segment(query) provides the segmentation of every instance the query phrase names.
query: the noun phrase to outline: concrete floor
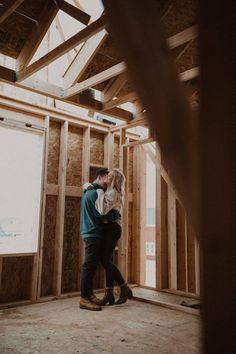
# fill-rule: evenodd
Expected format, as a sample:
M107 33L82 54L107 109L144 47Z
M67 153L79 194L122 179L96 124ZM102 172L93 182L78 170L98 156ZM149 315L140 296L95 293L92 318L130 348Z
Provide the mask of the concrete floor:
M105 306L101 312L92 312L79 309L79 298L69 298L71 299L60 300L3 310L0 311L0 354L7 354L39 354L94 354L100 353L107 354L152 354L193 354L200 353L200 317L133 300L129 300L126 304L117 306Z

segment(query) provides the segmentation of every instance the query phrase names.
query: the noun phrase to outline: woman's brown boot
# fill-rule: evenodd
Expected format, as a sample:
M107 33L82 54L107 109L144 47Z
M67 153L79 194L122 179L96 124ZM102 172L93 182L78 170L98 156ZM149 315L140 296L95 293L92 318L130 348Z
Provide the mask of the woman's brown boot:
M107 304L108 303L109 305L113 305L115 301L115 298L113 292L113 288L106 288L105 294L104 294L103 298L98 301L97 304L101 306L103 306Z
M126 302L128 300L126 299L131 299L133 296L132 290L128 287L127 283L125 283L120 286L120 295L119 299L114 303L117 304L122 304Z

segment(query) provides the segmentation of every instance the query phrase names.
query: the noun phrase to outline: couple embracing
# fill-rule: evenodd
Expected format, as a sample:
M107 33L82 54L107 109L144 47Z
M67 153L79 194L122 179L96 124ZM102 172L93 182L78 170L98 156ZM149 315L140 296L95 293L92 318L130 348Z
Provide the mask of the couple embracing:
M81 293L80 308L95 311L101 310L104 305L108 304L112 305L125 303L128 299L132 298L132 293L121 273L112 260L113 253L121 234L121 219L124 197L125 177L119 170L115 169L109 172L107 169L100 169L96 171L95 181L91 184L87 183L83 186L84 191L81 203L81 220L80 225L82 238L85 243L85 256L81 274ZM98 299L93 292L93 281L96 270L100 263L104 268L106 273L106 290L103 299ZM120 297L115 301L113 290L115 282L120 288Z

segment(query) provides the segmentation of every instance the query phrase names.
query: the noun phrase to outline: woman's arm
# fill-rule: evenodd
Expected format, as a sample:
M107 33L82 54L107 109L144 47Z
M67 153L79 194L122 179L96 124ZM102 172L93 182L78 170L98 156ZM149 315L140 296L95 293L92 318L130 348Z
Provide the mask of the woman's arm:
M100 214L102 215L106 215L111 209L116 208L116 196L114 192L115 191L109 191L109 193L103 191L102 189L98 189L97 191L98 197L95 203L95 207Z

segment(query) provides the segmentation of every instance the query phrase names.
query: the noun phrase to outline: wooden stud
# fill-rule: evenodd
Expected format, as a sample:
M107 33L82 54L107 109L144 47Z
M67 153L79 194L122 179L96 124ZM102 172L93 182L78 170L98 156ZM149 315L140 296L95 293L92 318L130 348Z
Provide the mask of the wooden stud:
M1 255L0 260L0 289L1 291L2 281L2 276L3 262L3 258Z
M184 209L178 201L176 201L176 231L177 253L177 288L178 290L187 291L187 279L186 274L187 276L186 252L186 232L185 213Z
M89 181L90 175L90 127L89 127L85 129L83 135L83 145L82 162L82 185L87 182Z
M169 240L168 247L168 258L169 280L169 284L168 284L170 289L177 289L177 260L176 239L176 197L173 190L169 184L168 185L168 242Z
M62 124L61 130L60 151L60 155L58 177L59 190L57 210L56 230L55 247L55 255L54 272L55 270L54 279L54 292L56 296L60 296L61 292L62 261L63 249L64 224L65 202L65 196L66 176L67 154L68 123L67 121Z
M44 166L43 183L42 204L42 211L40 236L39 251L38 250L39 256L39 264L37 277L38 277L37 295L37 299L39 299L41 294L42 269L43 255L44 232L45 220L46 199L47 189L47 176L48 156L48 145L49 135L50 117L46 115L45 120L45 139Z
M139 253L139 258L138 256L139 262L138 271L139 277L138 282L142 285L146 285L146 237L145 233L146 219L146 153L144 150L142 145L141 145L134 148L139 150L137 151L141 154L139 155L140 167L140 200L137 200L141 203L139 204L140 220L140 230Z
M196 235L195 237L194 231L190 223L188 221L187 223L187 265L188 273L187 271L188 281L188 292L192 293L196 293L196 271L195 267L196 263L195 258L195 241Z

